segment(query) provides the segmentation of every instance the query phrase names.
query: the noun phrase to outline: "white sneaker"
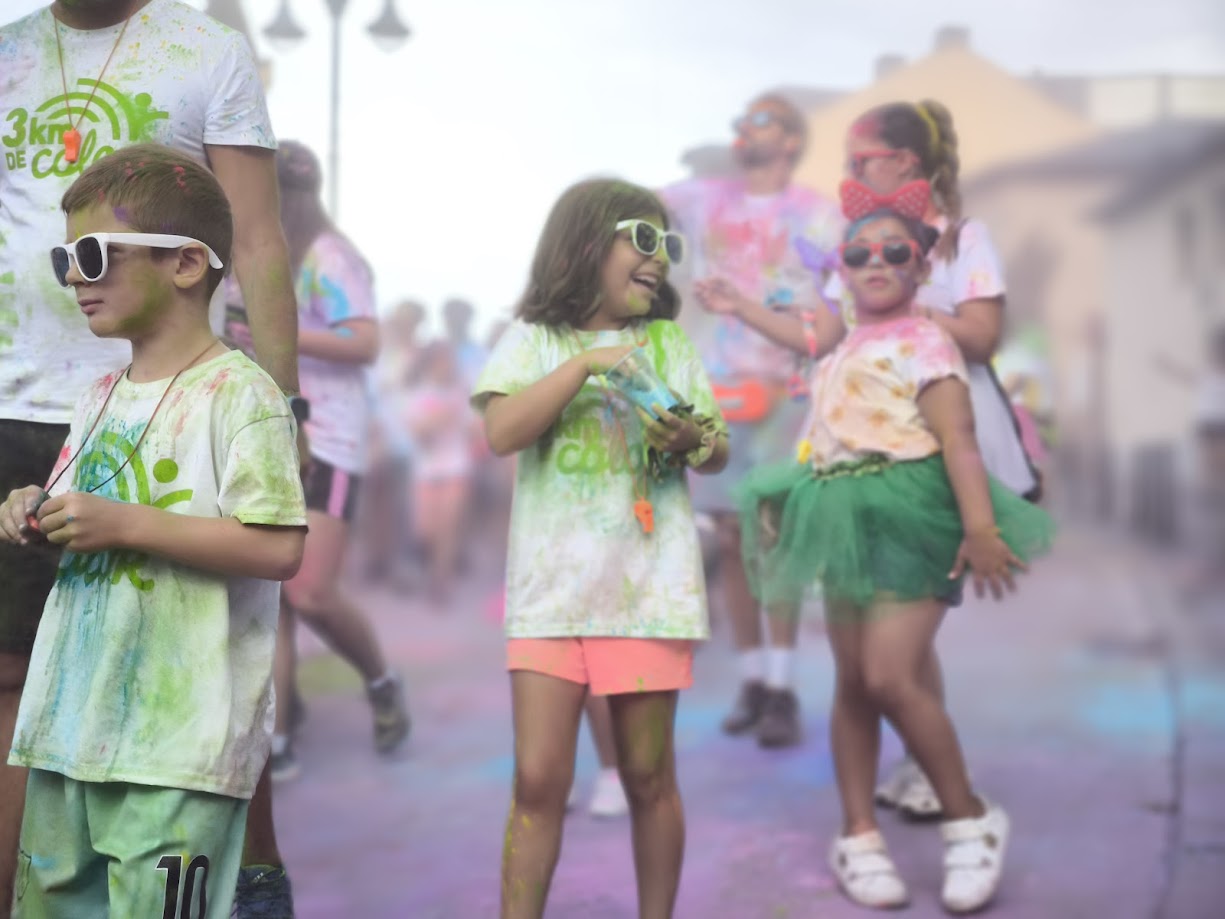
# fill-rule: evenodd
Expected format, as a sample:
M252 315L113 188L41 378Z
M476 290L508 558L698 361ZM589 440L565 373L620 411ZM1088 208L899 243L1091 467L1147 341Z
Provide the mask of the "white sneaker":
M891 808L896 807L906 789L920 771L916 762L908 756L895 764L879 783L875 790L875 799L878 804Z
M875 789L875 800L879 805L895 808L908 819L921 820L938 818L942 812L942 807L933 787L926 775L914 759L908 756L895 765Z
M983 816L941 823L941 833L945 846L942 900L947 910L957 913L971 912L981 908L991 900L997 889L1001 877L1010 824L1006 813L998 806L983 800L986 811Z
M914 820L929 820L939 818L943 811L941 803L925 772L915 763L911 780L902 791L896 802L895 807L904 817Z
M888 853L884 838L878 830L849 837L838 836L832 843L829 855L829 865L845 894L853 901L864 906L878 908L892 908L906 905L909 899L908 892Z
M629 812L629 806L617 769L601 769L596 778L588 808L590 815L599 818L613 818L623 816Z

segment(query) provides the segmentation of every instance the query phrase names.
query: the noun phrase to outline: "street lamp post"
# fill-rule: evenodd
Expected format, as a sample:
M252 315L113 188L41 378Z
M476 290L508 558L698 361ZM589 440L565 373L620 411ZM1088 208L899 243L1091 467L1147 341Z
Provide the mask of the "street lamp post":
M327 192L329 212L336 219L338 212L340 70L341 40L340 23L350 0L324 0L331 16L331 39L328 168L328 185ZM398 48L411 34L396 12L393 0L385 0L384 7L379 17L366 28L378 46L389 52ZM287 49L306 36L305 30L293 19L288 0L281 0L281 4L274 19L263 31L275 47Z

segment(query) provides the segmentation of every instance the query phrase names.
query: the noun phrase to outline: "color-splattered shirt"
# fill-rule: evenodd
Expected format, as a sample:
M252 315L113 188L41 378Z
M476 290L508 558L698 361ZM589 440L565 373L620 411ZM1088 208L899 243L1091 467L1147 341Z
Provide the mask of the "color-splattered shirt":
M709 628L701 554L684 471L676 470L648 483L643 462L642 423L624 398L590 377L550 430L538 442L518 453L507 572L507 632L510 637L602 636L689 639L708 638ZM476 386L473 404L482 410L489 394L515 394L553 371L571 357L591 348L645 342L644 348L661 378L700 414L720 419L706 375L692 343L676 323L661 320L620 330L585 332L518 321L502 336ZM646 534L632 511L644 483L653 508L654 532Z
M48 250L65 239L65 218L59 207L64 193L81 172L101 156L134 143L164 143L204 163L206 144L274 148L275 144L255 63L244 36L177 0L153 0L134 15L119 41L122 24L94 30L77 30L56 22L48 6L0 29L0 418L59 424L69 422L75 398L107 370L130 360L127 341L97 339L91 334L71 290L59 287L50 268ZM65 161L62 137L68 127L77 125L82 140L77 163ZM57 58L56 27L63 51L63 78Z
M835 203L810 189L792 184L777 195L757 196L748 193L742 179L707 178L690 180L662 189L659 194L688 243L686 260L678 274L678 282L716 278L727 279L749 297L776 309L811 309L820 304L819 289L812 270L806 266L796 243L803 239L811 249L824 253L836 251L844 222ZM687 302L679 320L694 341L711 377L717 383L747 378L785 383L796 367L794 353L772 342L735 317L708 314L697 304Z
M939 452L941 446L918 410L917 397L928 384L951 377L967 382L964 360L950 335L930 320L909 316L894 321L856 327L818 366L813 386L811 412L797 458L819 469L880 454L898 461L921 459Z
M929 276L915 296L915 305L954 314L960 304L971 300L1004 297L1005 285L1000 260L986 227L980 220L968 219L960 227L957 256L952 261L932 257ZM1036 486L1037 480L1025 451L1019 427L1009 401L988 364L968 364L967 368L978 443L986 468L999 481L1017 494L1026 494ZM826 294L831 301L840 303L844 320L850 329L855 323L853 302L839 274L835 274L827 285ZM942 233L948 228L948 218L941 217L931 223Z
M306 427L312 455L346 472L360 475L365 469L368 426L371 413L366 367L360 364L334 361L302 355L299 361L300 386L311 407L310 418ZM366 262L345 237L329 232L316 237L307 253L297 277L295 287L299 311L299 325L301 330L328 331L349 320L375 320L376 312L372 274Z
M250 798L269 751L273 717L271 673L279 604L278 582L213 574L161 558L127 550L85 554L65 552L39 628L21 704L10 762L92 782L120 781ZM184 372L168 391L168 380L136 384L117 372L97 382L79 402L54 478L78 451L113 385L115 390L79 459L71 464L52 491L89 490L112 500L151 505L172 513L210 518L230 517L251 525L302 526L306 520L289 406L272 379L241 353L232 352ZM163 392L167 398L150 423ZM144 432L138 451L124 464Z

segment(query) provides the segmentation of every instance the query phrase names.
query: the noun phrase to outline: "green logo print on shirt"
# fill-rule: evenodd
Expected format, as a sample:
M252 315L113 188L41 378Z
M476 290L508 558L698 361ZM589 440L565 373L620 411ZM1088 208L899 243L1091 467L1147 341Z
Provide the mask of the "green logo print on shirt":
M119 475L106 485L107 496L126 503L138 503L165 509L190 500L193 494L191 488L169 491L154 500L147 468L138 455L133 452L134 444L123 435L114 431L104 431L99 436L94 447L78 461L74 485L80 492L104 482L119 470ZM73 582L90 586L102 581L117 584L125 577L137 590L148 591L154 587L154 579L142 577L141 570L148 561L147 554L130 551L111 551L85 554L65 552L56 580L63 584ZM167 485L177 480L180 469L173 459L165 458L153 463L152 476L158 484Z
M153 128L157 121L170 119L168 111L154 109L151 95L143 92L130 97L107 83L81 77L67 98L61 93L41 105L31 113L24 106L9 110L5 116L8 128L0 140L4 147L7 168L12 172L29 169L33 178L66 177L82 171L99 158L126 144L155 140ZM63 135L79 118L82 140L78 162L70 163L64 159Z

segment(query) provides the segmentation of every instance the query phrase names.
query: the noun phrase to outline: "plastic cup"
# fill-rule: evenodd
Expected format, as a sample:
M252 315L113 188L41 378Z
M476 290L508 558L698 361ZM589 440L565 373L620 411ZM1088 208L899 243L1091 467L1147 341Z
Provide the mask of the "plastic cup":
M637 347L606 371L605 378L628 398L632 403L658 419L654 406L658 405L670 411L678 406L678 400L668 387L659 377L641 347Z

